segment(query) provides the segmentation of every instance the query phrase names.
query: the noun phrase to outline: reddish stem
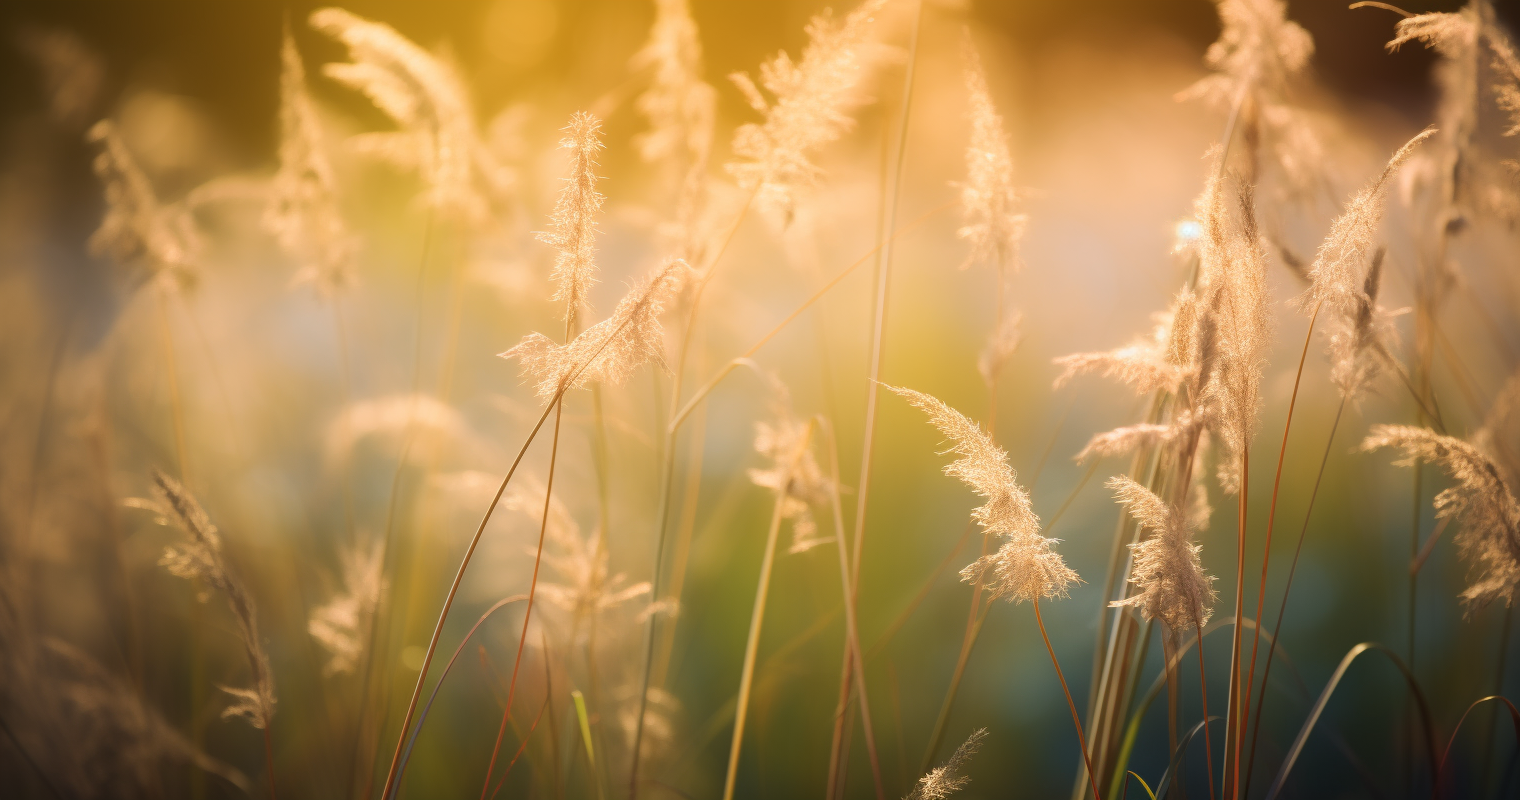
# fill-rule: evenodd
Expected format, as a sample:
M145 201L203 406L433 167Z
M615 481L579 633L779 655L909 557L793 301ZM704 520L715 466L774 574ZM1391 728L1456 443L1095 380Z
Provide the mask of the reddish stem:
M1066 698L1078 737L1084 762L1086 766L1090 784L1093 791L1095 800L1101 800L1096 783L1096 779L1089 756L1082 725L1073 700L1061 669L1048 637L1039 608L1038 597L1033 600L1034 611L1039 628Z

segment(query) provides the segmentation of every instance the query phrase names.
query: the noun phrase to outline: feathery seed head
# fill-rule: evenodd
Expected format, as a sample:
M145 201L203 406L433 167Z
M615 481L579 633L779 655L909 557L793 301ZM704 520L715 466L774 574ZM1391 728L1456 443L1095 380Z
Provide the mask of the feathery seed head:
M322 296L330 296L355 282L354 261L357 245L337 206L337 180L327 154L315 105L308 91L302 59L288 30L284 31L282 50L279 167L271 182L269 197L261 222L287 253L301 262L293 284L311 284Z
M1348 202L1345 210L1335 221L1309 270L1310 288L1296 301L1306 312L1318 308L1328 330L1333 379L1345 397L1355 400L1376 377L1380 367L1393 358L1389 347L1392 331L1381 308L1375 304L1381 272L1382 250L1372 255L1385 201L1394 174L1408 160L1418 146L1436 132L1428 127L1398 150L1375 181Z
M312 610L308 624L308 633L329 652L324 674L351 674L365 657L368 627L387 589L388 583L383 575L384 555L384 540L378 540L366 550L356 547L346 547L340 552L341 562L342 590L325 604Z
M470 224L481 225L489 218L491 201L506 196L515 178L480 139L467 89L455 69L384 24L371 21L339 8L324 8L311 13L311 26L346 45L353 62L328 64L323 71L331 78L364 94L399 126L399 131L360 134L352 143L361 152L418 172L425 185L423 203L438 210L457 214Z
M210 590L220 591L226 598L235 620L252 672L253 684L251 688L220 687L235 699L222 713L223 717L242 716L255 728L264 729L272 718L276 701L271 668L258 634L256 609L252 596L226 563L219 536L209 517L192 495L175 479L160 471L154 471L154 507L163 519L170 520L187 535L188 541L177 547L167 547L159 563L177 577L202 580L208 588L199 600L208 600Z
M812 423L795 418L785 385L776 377L770 381L775 388L771 405L775 421L758 421L755 426L754 448L756 453L769 461L770 465L763 469L750 469L748 473L752 482L777 494L782 507L781 516L792 523L792 538L788 551L795 554L832 541L832 537L819 537L811 509L814 504L828 502L831 482L823 474L811 448Z
M651 85L636 101L636 108L649 120L650 130L635 137L634 144L645 161L652 162L684 155L689 161L705 163L712 144L717 94L715 89L703 80L703 55L698 29L690 13L688 0L655 0L656 16L646 43L632 58L635 67L653 66Z
M1439 465L1456 483L1435 496L1433 504L1438 518L1450 518L1462 526L1454 538L1460 553L1470 563L1471 579L1468 587L1461 595L1471 612L1501 598L1511 606L1520 592L1520 504L1504 481L1498 468L1479 448L1468 442L1418 427L1395 425L1375 425L1361 445L1363 452L1385 447L1399 447L1407 457L1394 463L1407 466L1423 461Z
M973 510L972 517L987 534L998 534L1006 539L997 552L981 558L961 571L963 580L987 585L992 598L1004 597L1017 602L1065 595L1070 584L1080 579L1051 547L1057 540L1041 536L1039 518L1034 513L1027 492L1019 486L1006 454L980 426L932 396L909 389L882 384L928 415L931 423L953 443L948 451L960 456L943 471L965 483L988 502Z
M203 245L191 211L184 202L166 203L160 202L146 173L141 169L113 121L102 120L90 128L86 138L102 147L92 165L104 188L107 209L99 227L89 238L90 251L98 255L107 256L124 265L135 264L145 267L155 278L181 290L192 288L197 278L197 262Z
M981 728L973 732L964 743L960 745L945 764L934 768L920 778L913 791L907 796L906 800L943 800L962 789L970 782L970 778L964 775L964 770L970 759L979 749L987 734L987 728Z
M729 75L751 106L764 117L763 122L743 124L735 131L732 148L738 158L726 166L742 188L756 190L758 207L777 213L788 223L794 211L797 191L813 186L821 171L810 161L815 150L838 139L852 124L848 111L861 102L854 90L859 83L876 14L885 6L887 0L867 0L837 23L829 13L813 17L805 29L809 41L797 62L783 51L761 65L759 87L745 72ZM775 99L767 100L760 87L769 92Z
M518 345L498 355L504 358L519 358L522 375L537 382L537 392L541 398L551 399L562 390L579 388L593 382L619 386L640 366L651 361L665 368L663 330L659 318L666 305L679 291L689 271L681 259L669 259L660 268L631 289L607 319L585 330L567 344L561 345L538 333L529 333Z
M600 140L601 121L588 112L575 112L565 130L567 135L559 144L572 153L571 167L553 213L551 230L537 234L539 240L555 248L557 252L552 278L557 284L552 300L565 303L567 330L574 331L581 310L588 307L587 294L595 279L595 222L606 198L595 190L597 155L603 146Z
M1106 484L1141 527L1151 530L1152 536L1130 546L1134 559L1130 582L1138 586L1139 592L1110 604L1115 607L1136 606L1147 619L1162 619L1174 632L1207 624L1217 595L1212 587L1215 578L1203 572L1199 555L1201 547L1192 542L1192 523L1208 516L1195 505L1191 513L1186 514L1128 477L1121 476L1110 479ZM1202 508L1207 508L1206 495Z
M967 179L961 186L961 205L965 225L958 230L958 236L970 242L970 251L961 267L984 261L995 262L1001 269L1018 266L1017 250L1027 221L1027 216L1017 211L1020 198L1013 181L1013 164L1003 120L993 103L979 55L970 41L969 34L963 47L966 61L965 79L970 107L971 134L966 153Z

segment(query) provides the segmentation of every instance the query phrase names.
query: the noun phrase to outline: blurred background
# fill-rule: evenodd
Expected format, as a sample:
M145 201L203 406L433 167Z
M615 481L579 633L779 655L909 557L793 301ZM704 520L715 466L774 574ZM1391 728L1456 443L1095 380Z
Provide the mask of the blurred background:
M280 698L271 734L285 795L377 794L437 610L480 514L542 406L513 364L495 357L532 331L559 332L544 231L567 166L559 132L575 110L604 119L596 320L663 256L659 226L672 215L671 177L630 144L649 124L633 105L648 78L630 62L648 37L653 5L619 0L480 0L344 3L453 64L466 81L480 137L512 175L510 195L482 226L434 216L418 204L416 177L343 148L346 137L392 126L367 98L322 76L321 65L348 59L344 46L307 25L313 2L8 2L0 10L0 479L12 657L41 641L66 643L210 757L250 777L264 772L261 733L218 717L217 685L241 685L247 669L226 609L155 565L176 534L122 501L148 495L151 469L178 467L219 528L255 599ZM968 28L1009 131L1030 222L1009 302L1022 313L1022 339L998 391L997 436L1082 585L1041 609L1079 708L1087 701L1102 580L1119 511L1101 484L1127 462L1074 463L1092 434L1140 420L1143 400L1094 377L1052 390L1059 355L1117 347L1148 333L1187 275L1172 245L1208 172L1225 113L1175 96L1207 73L1203 55L1221 28L1207 0L1093 0L1081 3L925 2L897 220L922 222L896 243L881 379L934 394L979 421L991 414L976 357L994 324L994 271L964 262L956 202L968 129L961 49ZM1429 536L1439 472L1425 469L1421 487L1385 454L1352 451L1373 422L1414 422L1410 396L1390 380L1342 420L1309 526L1280 645L1294 668L1274 671L1257 770L1271 776L1317 694L1349 647L1370 639L1406 653L1411 607L1416 615L1415 668L1443 743L1472 699L1520 690L1520 650L1501 605L1466 614L1457 599L1468 573L1449 542L1436 547L1409 598L1411 512ZM677 497L690 531L678 617L663 619L659 740L647 759L651 796L708 797L720 792L750 609L773 495L750 481L755 421L774 417L773 391L753 371L735 371L675 441L701 492ZM949 458L918 410L881 398L860 581L860 631L887 795L911 790L961 644L971 592L954 574L977 554L966 513L980 501L940 470ZM259 179L278 165L282 29L293 37L333 152L345 219L360 238L356 285L341 297L342 351L330 302L291 280L299 267L259 229L259 208L233 192L195 215L207 244L192 288L162 308L142 275L88 249L107 206L86 131L111 118L163 201ZM1325 132L1325 187L1302 202L1270 208L1274 331L1257 452L1275 453L1308 320L1286 302L1305 288L1287 261L1311 257L1339 206L1436 114L1435 56L1415 43L1389 54L1395 13L1312 0L1287 4L1316 46L1298 101ZM755 217L742 223L706 295L683 397L874 245L886 155L896 134L909 15L895 8L880 23L890 50L867 74L851 132L816 157L825 174L784 229ZM737 793L745 798L812 795L825 789L845 625L833 545L777 557ZM969 663L937 762L977 727L990 730L963 796L1067 797L1079 773L1074 733L1028 605L994 606ZM587 536L600 519L593 414L605 413L609 570L630 585L650 579L670 374L645 368L625 386L568 398L554 493ZM627 759L624 725L638 679L642 598L609 610L594 640L600 677L581 673L569 613L549 610L529 630L533 683L517 727L549 696L548 730L502 790L532 796L622 794L622 785L544 778L541 764L570 763L570 688L542 689L543 663L601 687L594 721L607 758ZM1433 385L1454 436L1475 430L1520 356L1514 232L1506 219L1468 229L1451 254L1465 271L1439 322L1457 360L1438 355ZM864 425L873 283L869 267L857 270L753 357L788 386L797 417L825 413L836 425L846 512L852 520ZM1427 771L1397 671L1369 660L1337 691L1288 788L1303 797L1398 797L1407 771ZM481 783L522 621L511 607L484 624L440 693L403 784L412 796L464 796ZM732 129L756 116L725 76L802 47L816 1L691 2L709 82L718 89L714 204L736 208L744 199L722 171ZM377 765L354 753L359 675L327 675L307 618L340 589L343 546L388 537L386 631L376 653ZM0 784L40 798L55 763L83 772L54 780L81 797L108 768L84 755L113 736L78 698L28 712L23 668L9 667ZM1338 401L1318 342L1311 347L1284 467L1267 598L1274 610ZM538 512L495 515L441 641L444 659L489 605L528 586ZM1484 710L1453 749L1457 786L1475 793L1484 768L1513 791L1514 742ZM1390 249L1383 304L1412 305L1414 224L1396 192L1382 235ZM1221 617L1233 602L1234 502L1215 493L1215 525L1200 536L1206 569L1219 577ZM172 763L146 783L167 797L236 795L234 785ZM1143 724L1130 766L1155 785L1169 759L1161 704ZM1478 130L1496 176L1520 150L1489 105ZM873 796L863 745L855 741L847 795ZM523 474L542 480L550 453L542 442L530 451ZM1252 498L1270 496L1270 460L1253 472ZM1251 505L1252 547L1260 549L1267 503ZM184 464L177 459L170 405L182 407ZM1205 643L1212 663L1228 663L1227 632ZM1456 10L1458 2L1410 2L1409 12ZM1498 3L1498 20L1514 31L1520 8ZM1201 716L1193 689L1182 704L1189 720ZM1190 791L1206 791L1196 753ZM1159 639L1142 686L1160 670ZM1224 698L1223 667L1209 676Z

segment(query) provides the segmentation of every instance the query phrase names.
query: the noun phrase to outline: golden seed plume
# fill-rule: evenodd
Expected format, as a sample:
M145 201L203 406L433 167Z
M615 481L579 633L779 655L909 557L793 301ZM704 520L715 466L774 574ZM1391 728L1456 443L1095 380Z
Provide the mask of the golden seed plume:
M1226 493L1238 492L1243 456L1254 434L1260 408L1260 384L1270 332L1267 304L1265 247L1256 224L1254 198L1250 185L1241 185L1239 195L1240 221L1230 226L1223 197L1222 181L1212 177L1198 206L1205 235L1200 243L1201 325L1206 334L1200 338L1199 374L1202 384L1198 405L1213 433L1220 439L1224 449L1217 474Z
M1213 588L1214 577L1204 573L1199 556L1201 547L1192 541L1193 526L1201 517L1207 521L1206 498L1201 511L1196 504L1191 514L1167 502L1128 477L1118 476L1109 480L1106 486L1115 492L1116 498L1142 527L1151 530L1152 536L1129 546L1133 554L1133 567L1130 580L1140 591L1124 599L1110 603L1113 607L1136 606L1147 619L1160 619L1174 631L1200 628L1208 622L1217 595Z
M1013 180L1013 163L1002 117L998 114L987 85L984 67L968 35L963 47L966 63L965 80L970 108L971 135L965 154L967 177L961 187L961 204L964 224L956 233L970 243L970 251L962 265L963 269L977 262L994 262L1001 269L1018 268L1018 250L1028 217L1018 211L1020 198Z
M596 616L650 593L651 587L647 581L629 585L625 574L609 574L609 554L596 534L584 535L573 516L558 497L551 497L545 533L547 544L542 559L558 578L540 581L538 591L551 605L567 615L572 623L566 629L575 631L582 637L590 635L589 622ZM503 502L505 508L522 514L536 523L543 522L545 486L541 481L530 478L510 488Z
M479 137L469 93L453 66L411 42L388 25L374 22L338 8L324 8L311 13L311 27L345 44L353 61L328 64L323 70L330 78L364 94L399 127L399 131L363 133L353 138L353 146L360 152L417 172L425 184L423 204L458 216L469 224L482 225L489 219L491 203L506 198L515 179Z
M932 424L954 443L948 451L960 456L943 471L965 483L987 501L970 514L986 534L996 534L1006 539L997 552L979 559L960 572L964 581L981 583L989 589L991 599L1006 597L1012 602L1066 596L1069 585L1080 580L1052 547L1058 540L1041 536L1039 518L1033 511L1028 493L1018 485L1015 472L1008 463L1007 454L980 426L932 396L917 391L882 384L928 415Z
M663 330L659 318L665 306L678 291L688 272L687 264L679 259L669 259L652 274L633 287L607 319L585 330L564 346L538 333L529 333L518 345L498 355L519 360L523 376L537 382L537 392L541 398L551 399L563 388L568 391L593 382L619 386L640 366L651 361L665 368Z
M340 554L341 562L342 590L326 603L312 610L308 623L308 632L328 653L328 661L323 672L328 675L352 673L365 658L369 627L388 586L383 574L384 556L384 541L378 540L367 549L346 546Z
M1437 517L1461 523L1454 542L1470 566L1470 584L1461 595L1471 612L1501 598L1511 606L1520 592L1520 506L1494 462L1473 444L1423 428L1397 425L1375 425L1361 445L1363 452L1389 446L1404 450L1406 458L1395 463L1405 466L1425 461L1439 466L1457 483L1436 495L1433 502Z
M635 101L635 108L649 120L650 129L634 138L634 144L643 159L650 162L683 157L692 162L705 162L712 145L717 95L716 90L703 80L703 54L698 28L691 16L688 0L655 0L655 17L647 43L632 57L635 68L652 68L650 87Z
M969 784L970 778L964 775L964 770L970 759L979 749L987 735L987 728L982 728L975 731L957 749L946 763L931 770L920 778L913 791L907 796L906 800L943 800L959 791Z
M197 276L197 261L203 245L190 208L183 202L161 203L150 180L140 167L112 120L102 120L89 129L88 139L102 148L93 161L93 167L105 190L106 211L98 228L89 239L90 250L97 255L107 256L121 264L140 266L158 279L171 281L172 285L184 290L193 287Z
M292 283L312 285L322 296L331 296L354 283L357 244L339 210L337 200L337 179L329 159L316 109L308 90L303 62L289 31L285 30L282 47L279 167L272 180L269 196L261 221L284 250L301 264Z
M1428 127L1398 150L1375 181L1348 202L1342 214L1335 220L1308 273L1312 285L1296 302L1308 313L1318 306L1328 334L1333 379L1344 397L1354 400L1373 382L1382 366L1394 359L1390 348L1393 331L1386 314L1375 302L1381 275L1381 251L1374 252L1377 231L1394 173L1408 160L1418 146L1436 132Z
M595 223L605 199L596 189L597 155L603 147L600 141L600 121L588 112L576 112L565 129L566 135L559 145L571 152L571 167L553 213L550 230L536 234L539 240L555 248L557 255L551 279L557 284L552 300L565 303L565 318L568 330L574 331L581 311L589 308L587 297L590 286L595 282Z
M748 474L753 484L769 489L780 497L782 519L790 521L792 535L788 553L796 554L833 541L832 537L819 537L812 509L812 505L828 502L830 495L830 481L823 474L810 445L811 431L808 422L796 418L792 410L788 391L778 377L770 380L774 389L771 405L773 421L756 421L753 446L756 453L770 462L765 469L749 469Z
M726 166L742 188L758 190L756 201L760 208L778 213L788 223L794 211L797 191L813 186L821 171L810 161L814 150L839 138L853 124L848 112L861 102L854 91L861 78L875 18L887 0L867 0L837 23L829 13L813 17L805 29L808 39L800 60L795 61L783 51L760 66L760 83L775 99L767 100L755 83L745 72L729 75L753 109L764 116L764 122L742 124L735 133L731 147L737 158Z
M254 728L264 729L272 718L276 701L272 672L258 632L256 607L251 595L226 562L218 532L201 506L178 481L160 471L154 471L154 500L151 506L163 519L173 521L189 539L181 545L167 548L159 563L175 576L187 579L199 579L208 588L199 599L203 602L208 599L210 590L219 591L225 596L234 618L251 669L253 682L250 688L220 687L236 701L223 710L222 717L243 716Z

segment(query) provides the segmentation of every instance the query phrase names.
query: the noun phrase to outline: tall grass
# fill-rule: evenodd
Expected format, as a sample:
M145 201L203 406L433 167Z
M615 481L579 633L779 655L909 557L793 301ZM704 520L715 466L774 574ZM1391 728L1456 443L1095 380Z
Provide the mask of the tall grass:
M1520 596L1520 288L1507 266L1519 213L1520 62L1504 11L1484 0L1429 14L1368 1L1312 18L1317 26L1382 26L1391 60L1419 44L1433 50L1433 110L1402 96L1349 102L1315 75L1340 63L1281 0L1216 0L1218 39L1187 56L1156 17L1125 31L1070 15L909 0L866 0L849 9L659 1L642 4L505 3L438 14L458 42L329 7L301 19L261 9L268 64L246 67L267 83L272 147L240 155L209 109L139 78L114 86L116 43L30 25L15 31L43 104L5 129L0 225L5 231L0 476L0 770L17 796L450 795L625 798L802 795L942 800L960 791L1123 798L1133 777L1149 795L1234 799L1343 789L1344 755L1375 792L1513 796L1502 709L1516 728L1510 608ZM102 208L87 235L38 211L73 175ZM972 509L931 471L941 461L982 503ZM1009 41L990 34L1005 13L1033 27ZM1365 653L1386 655L1402 683L1358 665ZM778 43L772 22L808 18ZM1413 476L1392 483L1386 450ZM1170 255L1156 230L1175 221Z

